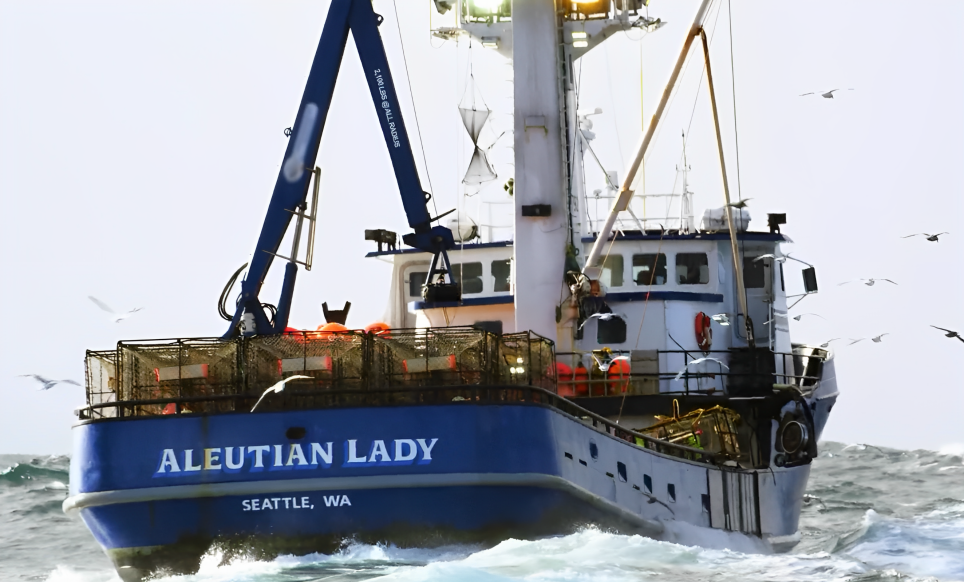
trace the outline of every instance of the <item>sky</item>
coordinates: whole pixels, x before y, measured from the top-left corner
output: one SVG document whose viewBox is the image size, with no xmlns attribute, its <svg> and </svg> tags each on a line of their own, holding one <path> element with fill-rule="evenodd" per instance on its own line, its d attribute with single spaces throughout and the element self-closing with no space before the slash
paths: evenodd
<svg viewBox="0 0 964 582">
<path fill-rule="evenodd" d="M 227 329 L 215 307 L 226 278 L 250 257 L 286 146 L 284 128 L 291 126 L 329 4 L 323 1 L 249 2 L 0 0 L 0 248 L 3 254 L 0 294 L 5 332 L 0 340 L 0 453 L 69 453 L 74 408 L 84 403 L 83 389 L 65 384 L 43 392 L 19 373 L 82 381 L 85 349 L 111 349 L 120 339 L 219 336 Z M 707 21 L 731 190 L 751 199 L 752 228 L 764 229 L 766 212 L 786 212 L 793 255 L 816 265 L 820 291 L 793 310 L 821 314 L 790 323 L 794 342 L 888 335 L 880 343 L 835 341 L 840 396 L 823 438 L 904 448 L 938 449 L 964 440 L 964 383 L 954 363 L 964 357 L 964 345 L 928 325 L 964 331 L 962 289 L 964 160 L 964 56 L 957 33 L 964 11 L 961 2 L 820 1 L 785 3 L 740 0 L 730 14 L 721 0 Z M 385 20 L 381 28 L 423 178 L 441 211 L 456 207 L 481 222 L 497 223 L 502 181 L 511 175 L 511 139 L 497 136 L 511 126 L 511 71 L 508 61 L 489 49 L 431 38 L 429 28 L 452 24 L 432 11 L 428 0 L 400 2 L 373 0 Z M 391 267 L 364 255 L 375 247 L 362 238 L 366 227 L 406 231 L 404 213 L 353 44 L 349 43 L 318 158 L 323 174 L 314 270 L 299 277 L 291 324 L 311 328 L 323 322 L 319 304 L 353 302 L 348 324 L 359 327 L 382 318 Z M 669 23 L 652 34 L 618 33 L 579 61 L 580 109 L 604 109 L 594 120 L 594 148 L 605 168 L 623 173 L 641 137 L 642 118 L 651 116 L 699 2 L 652 0 L 649 13 Z M 696 211 L 722 205 L 722 182 L 700 54 L 695 49 L 646 162 L 646 192 L 671 191 L 681 152 L 680 132 L 686 130 Z M 464 92 L 470 61 L 479 91 L 495 114 L 480 141 L 491 146 L 499 180 L 474 197 L 459 186 L 471 150 L 455 109 Z M 143 306 L 143 311 L 116 325 L 88 299 L 91 294 L 119 311 Z M 261 298 L 274 302 L 281 278 L 273 273 Z M 869 277 L 893 279 L 897 285 L 838 284 Z M 587 161 L 590 191 L 602 185 L 602 174 Z M 799 93 L 848 87 L 831 100 Z M 905 234 L 950 231 L 936 243 Z"/>
</svg>

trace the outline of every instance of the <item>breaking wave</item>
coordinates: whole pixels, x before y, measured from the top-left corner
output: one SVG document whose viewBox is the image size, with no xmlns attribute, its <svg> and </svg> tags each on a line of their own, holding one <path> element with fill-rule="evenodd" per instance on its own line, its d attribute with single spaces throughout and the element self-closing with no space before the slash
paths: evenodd
<svg viewBox="0 0 964 582">
<path fill-rule="evenodd" d="M 765 581 L 772 582 L 900 582 L 917 581 L 964 582 L 964 450 L 948 446 L 940 451 L 901 451 L 862 444 L 824 443 L 814 465 L 800 526 L 802 541 L 790 554 L 767 554 L 750 538 L 676 524 L 668 528 L 672 542 L 620 535 L 589 528 L 571 535 L 534 540 L 507 540 L 493 547 L 452 546 L 430 549 L 413 549 L 348 543 L 342 551 L 332 555 L 282 556 L 272 560 L 233 558 L 229 561 L 217 551 L 206 554 L 196 575 L 161 578 L 179 582 L 218 582 L 230 580 L 261 582 L 301 581 L 352 582 L 375 579 L 402 582 L 432 582 L 441 581 L 496 582 L 512 580 L 583 582 L 622 581 L 687 582 L 710 579 L 721 582 Z M 66 493 L 52 484 L 67 482 L 67 460 L 63 458 L 17 459 L 0 472 L 0 507 L 14 506 L 11 513 L 0 515 L 0 547 L 13 547 L 13 559 L 0 559 L 0 578 L 43 580 L 50 582 L 102 582 L 119 580 L 81 522 L 65 518 L 58 508 Z M 5 539 L 5 530 L 17 531 Z"/>
</svg>

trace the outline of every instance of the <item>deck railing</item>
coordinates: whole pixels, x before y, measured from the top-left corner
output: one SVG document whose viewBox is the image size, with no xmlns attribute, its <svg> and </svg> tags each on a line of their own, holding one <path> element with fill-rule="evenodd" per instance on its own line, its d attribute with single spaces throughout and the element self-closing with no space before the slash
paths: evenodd
<svg viewBox="0 0 964 582">
<path fill-rule="evenodd" d="M 251 407 L 265 389 L 290 376 L 307 376 L 288 384 L 285 394 L 306 391 L 335 394 L 343 391 L 370 392 L 388 388 L 401 390 L 429 386 L 455 387 L 475 385 L 536 386 L 555 391 L 552 341 L 531 332 L 498 335 L 478 329 L 456 327 L 441 329 L 393 330 L 380 334 L 355 331 L 330 333 L 304 332 L 230 340 L 207 338 L 122 342 L 112 351 L 87 351 L 87 399 L 90 418 L 172 414 L 186 410 L 213 412 L 241 410 Z M 262 405 L 269 410 L 284 399 L 270 398 Z"/>
<path fill-rule="evenodd" d="M 628 395 L 675 394 L 715 394 L 746 395 L 768 393 L 775 386 L 792 386 L 805 391 L 819 380 L 819 369 L 813 365 L 800 370 L 800 354 L 776 352 L 765 350 L 746 351 L 736 350 L 692 351 L 682 350 L 613 350 L 608 353 L 563 352 L 557 353 L 557 359 L 563 366 L 557 369 L 558 394 L 569 397 L 600 397 Z M 710 358 L 696 364 L 690 363 L 701 358 Z"/>
<path fill-rule="evenodd" d="M 267 387 L 293 374 L 309 378 L 290 381 L 283 392 L 266 397 L 257 407 L 257 411 L 397 405 L 525 403 L 549 405 L 611 436 L 665 454 L 697 462 L 721 464 L 731 457 L 657 439 L 629 430 L 556 394 L 555 361 L 552 341 L 532 333 L 496 334 L 469 328 L 448 328 L 439 330 L 396 330 L 380 335 L 351 332 L 324 334 L 310 332 L 224 341 L 212 338 L 120 342 L 114 351 L 87 351 L 87 406 L 77 411 L 81 420 L 227 412 L 249 413 Z"/>
</svg>

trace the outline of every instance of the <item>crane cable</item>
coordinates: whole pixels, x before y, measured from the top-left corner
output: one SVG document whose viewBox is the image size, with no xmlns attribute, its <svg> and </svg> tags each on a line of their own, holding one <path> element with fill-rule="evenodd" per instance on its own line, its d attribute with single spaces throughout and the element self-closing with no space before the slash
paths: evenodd
<svg viewBox="0 0 964 582">
<path fill-rule="evenodd" d="M 435 216 L 439 215 L 434 195 L 434 189 L 432 185 L 427 159 L 424 148 L 424 143 L 421 135 L 416 106 L 407 64 L 407 58 L 405 52 L 403 39 L 401 34 L 396 1 L 393 0 L 393 7 L 396 18 L 396 28 L 398 32 L 400 48 L 402 53 L 407 85 L 410 93 L 412 104 L 416 130 L 425 168 L 426 178 L 432 195 L 431 199 Z"/>
</svg>

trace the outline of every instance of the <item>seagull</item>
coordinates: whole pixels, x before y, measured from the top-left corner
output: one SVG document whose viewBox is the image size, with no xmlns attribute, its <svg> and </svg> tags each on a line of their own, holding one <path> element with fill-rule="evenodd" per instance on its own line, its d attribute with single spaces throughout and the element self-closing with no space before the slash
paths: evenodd
<svg viewBox="0 0 964 582">
<path fill-rule="evenodd" d="M 885 333 L 871 338 L 874 343 L 881 343 L 882 341 L 883 336 L 888 335 L 889 335 L 889 333 Z"/>
<path fill-rule="evenodd" d="M 938 237 L 945 234 L 950 234 L 947 232 L 936 233 L 938 234 L 918 233 L 905 236 L 900 238 L 909 238 L 914 236 L 918 236 L 920 235 L 925 236 L 927 241 L 935 242 L 939 242 Z"/>
<path fill-rule="evenodd" d="M 43 385 L 38 390 L 48 390 L 58 384 L 71 384 L 77 386 L 81 386 L 78 382 L 69 379 L 61 380 L 51 380 L 36 374 L 24 374 L 19 377 L 30 377 L 41 383 Z"/>
<path fill-rule="evenodd" d="M 111 315 L 114 322 L 117 323 L 129 317 L 135 313 L 143 309 L 140 307 L 133 309 L 125 313 L 118 313 L 98 299 L 92 296 L 87 296 L 91 301 L 101 309 Z"/>
<path fill-rule="evenodd" d="M 250 411 L 253 412 L 264 398 L 266 396 L 270 393 L 279 393 L 283 391 L 287 382 L 300 379 L 313 379 L 312 377 L 303 375 L 293 375 L 278 382 L 264 391 Z"/>
<path fill-rule="evenodd" d="M 600 319 L 602 321 L 607 321 L 615 317 L 619 317 L 625 321 L 627 319 L 625 315 L 617 313 L 598 313 L 588 316 L 585 321 L 579 326 L 579 329 L 582 329 L 591 319 L 596 318 Z"/>
<path fill-rule="evenodd" d="M 716 362 L 724 368 L 729 370 L 728 366 L 718 359 L 710 357 L 703 357 L 691 361 L 684 366 L 675 377 L 674 380 L 679 380 L 688 368 L 693 365 L 698 364 L 705 361 L 712 361 Z"/>
<path fill-rule="evenodd" d="M 826 320 L 826 318 L 815 313 L 804 313 L 795 316 L 792 318 L 796 321 L 800 321 L 803 316 L 812 315 Z"/>
<path fill-rule="evenodd" d="M 837 91 L 845 90 L 846 91 L 851 91 L 855 89 L 851 88 L 848 88 L 846 89 L 834 89 L 824 92 L 820 91 L 816 92 L 810 92 L 799 95 L 799 96 L 803 96 L 819 94 L 824 98 L 833 99 L 833 93 Z"/>
<path fill-rule="evenodd" d="M 733 208 L 741 209 L 746 207 L 748 201 L 753 198 L 747 198 L 741 200 L 737 202 L 732 202 L 726 205 Z"/>
<path fill-rule="evenodd" d="M 859 342 L 864 340 L 868 338 L 858 338 L 860 339 L 847 338 L 852 341 L 851 342 L 851 343 L 847 345 L 852 345 Z"/>
<path fill-rule="evenodd" d="M 753 259 L 753 262 L 757 262 L 768 258 L 772 259 L 777 262 L 785 262 L 788 258 L 785 256 L 777 256 L 773 254 L 765 254 L 757 257 Z"/>
<path fill-rule="evenodd" d="M 949 330 L 935 326 L 931 325 L 931 327 L 938 329 L 945 332 L 945 337 L 952 338 L 956 338 L 963 342 L 964 342 L 964 338 L 962 338 L 958 332 Z"/>
<path fill-rule="evenodd" d="M 841 339 L 843 338 L 834 338 L 832 339 L 827 341 L 819 345 L 821 346 L 818 347 L 824 348 L 828 348 L 831 342 Z"/>
<path fill-rule="evenodd" d="M 877 279 L 872 278 L 868 279 L 863 279 L 853 280 L 844 282 L 837 285 L 840 286 L 856 281 L 863 281 L 866 286 L 872 286 L 878 281 L 886 281 L 895 285 L 897 285 L 897 283 L 891 280 L 887 279 Z"/>
<path fill-rule="evenodd" d="M 596 355 L 591 353 L 590 354 L 597 365 L 602 372 L 608 372 L 608 369 L 617 361 L 622 360 L 630 362 L 630 357 L 626 356 L 618 356 L 613 358 L 609 360 L 600 360 Z"/>
<path fill-rule="evenodd" d="M 710 316 L 712 320 L 717 322 L 720 326 L 726 326 L 730 325 L 730 321 L 727 313 L 721 313 Z"/>
<path fill-rule="evenodd" d="M 774 312 L 774 317 L 764 322 L 764 325 L 768 325 L 774 321 L 778 318 L 787 318 L 788 316 L 787 314 L 775 313 Z"/>
</svg>

